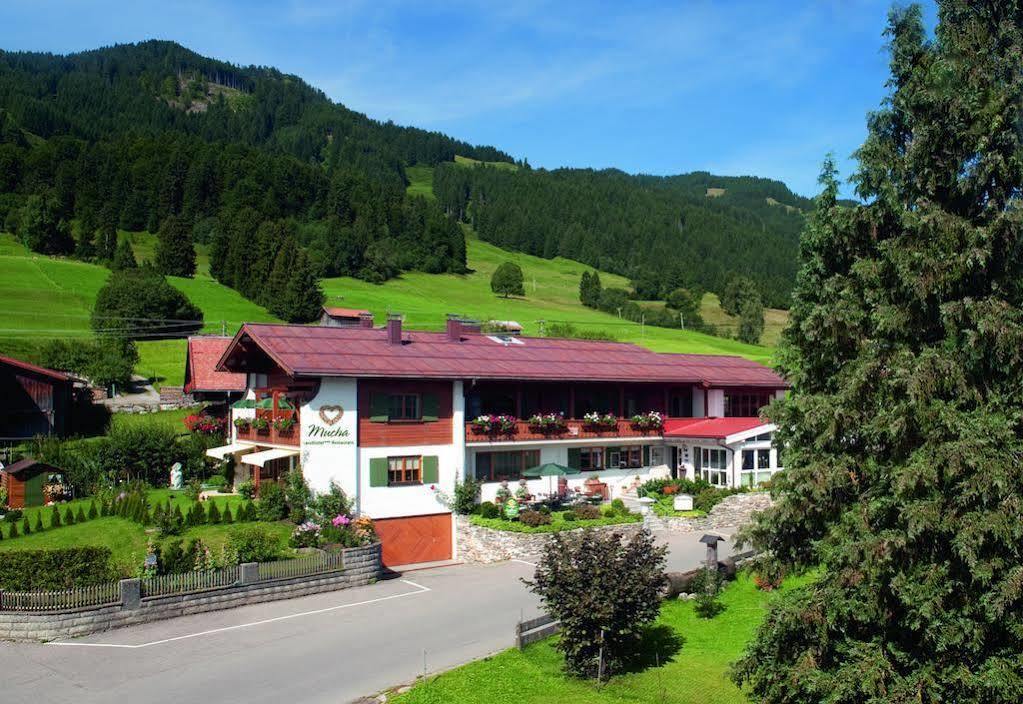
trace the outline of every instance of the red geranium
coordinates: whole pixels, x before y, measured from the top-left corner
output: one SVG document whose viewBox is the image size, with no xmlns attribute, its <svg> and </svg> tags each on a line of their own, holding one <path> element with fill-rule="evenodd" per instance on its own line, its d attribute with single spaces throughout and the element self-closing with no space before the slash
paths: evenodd
<svg viewBox="0 0 1023 704">
<path fill-rule="evenodd" d="M 187 429 L 191 432 L 204 435 L 212 435 L 223 434 L 226 427 L 226 420 L 205 414 L 193 414 L 186 417 L 183 421 Z"/>
</svg>

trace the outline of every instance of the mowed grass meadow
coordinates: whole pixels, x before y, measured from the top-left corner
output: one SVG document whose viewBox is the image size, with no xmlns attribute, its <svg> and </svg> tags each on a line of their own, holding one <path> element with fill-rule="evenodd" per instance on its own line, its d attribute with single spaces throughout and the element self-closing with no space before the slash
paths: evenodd
<svg viewBox="0 0 1023 704">
<path fill-rule="evenodd" d="M 410 691 L 388 700 L 398 704 L 488 704 L 492 702 L 514 702 L 518 704 L 622 704 L 644 702 L 663 704 L 744 704 L 750 700 L 729 678 L 730 664 L 738 659 L 764 617 L 768 604 L 786 590 L 809 581 L 810 577 L 790 578 L 778 592 L 757 591 L 748 572 L 741 572 L 736 581 L 726 586 L 719 599 L 726 609 L 711 620 L 697 617 L 692 601 L 666 601 L 655 626 L 670 629 L 677 642 L 672 646 L 667 638 L 651 639 L 643 645 L 643 657 L 650 664 L 640 671 L 619 675 L 602 685 L 566 676 L 562 669 L 563 657 L 554 647 L 556 637 L 529 646 L 522 651 L 512 649 L 419 682 Z"/>
<path fill-rule="evenodd" d="M 570 323 L 581 331 L 602 331 L 621 341 L 636 343 L 657 351 L 739 355 L 766 364 L 786 318 L 785 311 L 766 310 L 764 347 L 695 332 L 645 326 L 581 306 L 578 299 L 579 276 L 590 267 L 572 260 L 557 258 L 549 260 L 502 250 L 478 239 L 471 229 L 465 227 L 469 273 L 462 275 L 410 272 L 378 286 L 348 276 L 322 280 L 327 304 L 371 310 L 380 321 L 387 312 L 402 313 L 410 329 L 441 330 L 447 313 L 457 313 L 480 320 L 513 320 L 522 324 L 526 334 L 539 335 L 547 323 Z M 107 268 L 70 259 L 47 257 L 29 252 L 12 234 L 0 233 L 0 353 L 33 360 L 42 341 L 57 337 L 91 339 L 90 315 L 95 298 L 109 274 Z M 169 281 L 204 311 L 204 332 L 234 334 L 243 322 L 275 322 L 269 312 L 210 278 L 207 246 L 196 246 L 198 271 L 194 279 L 169 277 Z M 185 340 L 140 341 L 137 373 L 167 385 L 183 384 Z M 504 261 L 516 262 L 524 271 L 526 296 L 503 298 L 491 293 L 489 282 L 492 272 Z M 409 167 L 409 193 L 432 198 L 432 167 Z M 120 232 L 121 237 L 130 239 L 138 261 L 153 259 L 156 237 L 146 232 Z M 706 295 L 701 315 L 710 323 L 733 327 L 736 321 L 722 312 L 715 295 Z M 627 288 L 629 282 L 623 277 L 601 271 L 602 285 Z M 477 162 L 459 157 L 458 162 L 470 168 Z"/>
</svg>

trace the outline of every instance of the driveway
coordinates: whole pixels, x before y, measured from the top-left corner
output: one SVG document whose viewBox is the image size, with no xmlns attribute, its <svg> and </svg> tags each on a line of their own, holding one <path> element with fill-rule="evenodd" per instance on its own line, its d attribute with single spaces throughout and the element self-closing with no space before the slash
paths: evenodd
<svg viewBox="0 0 1023 704">
<path fill-rule="evenodd" d="M 407 573 L 398 578 L 359 588 L 181 618 L 109 632 L 57 644 L 0 644 L 0 670 L 3 674 L 4 700 L 68 704 L 135 702 L 178 704 L 201 701 L 260 703 L 339 704 L 413 679 L 418 675 L 443 670 L 512 646 L 516 621 L 539 614 L 538 601 L 519 581 L 532 575 L 533 567 L 528 561 L 511 561 L 489 565 L 460 565 Z M 698 565 L 706 553 L 696 534 L 657 534 L 671 548 L 668 570 L 685 569 Z"/>
</svg>

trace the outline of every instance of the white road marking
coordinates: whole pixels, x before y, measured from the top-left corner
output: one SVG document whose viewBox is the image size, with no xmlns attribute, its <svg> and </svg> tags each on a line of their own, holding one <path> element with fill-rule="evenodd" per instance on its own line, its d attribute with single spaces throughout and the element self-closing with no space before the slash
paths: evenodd
<svg viewBox="0 0 1023 704">
<path fill-rule="evenodd" d="M 50 642 L 46 645 L 109 648 L 137 649 L 208 635 L 251 627 L 344 609 L 371 604 L 424 593 L 431 591 L 431 589 L 416 583 L 404 579 L 398 580 L 415 588 L 417 590 L 353 603 L 340 605 L 267 619 L 248 623 L 229 626 L 138 644 L 95 643 L 81 642 Z"/>
<path fill-rule="evenodd" d="M 510 561 L 519 563 L 534 567 L 537 567 L 537 564 L 520 559 L 515 558 L 511 558 Z"/>
</svg>

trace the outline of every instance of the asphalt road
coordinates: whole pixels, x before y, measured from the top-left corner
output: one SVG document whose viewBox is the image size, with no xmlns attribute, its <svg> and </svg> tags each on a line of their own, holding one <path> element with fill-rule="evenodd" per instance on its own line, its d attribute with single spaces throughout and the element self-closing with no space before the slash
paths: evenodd
<svg viewBox="0 0 1023 704">
<path fill-rule="evenodd" d="M 0 701 L 72 704 L 124 702 L 189 704 L 193 702 L 339 704 L 409 681 L 422 674 L 440 671 L 512 646 L 516 621 L 538 615 L 538 600 L 525 589 L 519 578 L 532 576 L 533 566 L 527 561 L 513 561 L 487 565 L 459 565 L 415 572 L 365 587 L 187 617 L 113 631 L 57 644 L 0 644 Z M 699 564 L 706 552 L 697 534 L 658 535 L 670 546 L 668 570 L 688 569 Z M 728 543 L 721 545 L 721 557 L 728 555 Z"/>
</svg>

